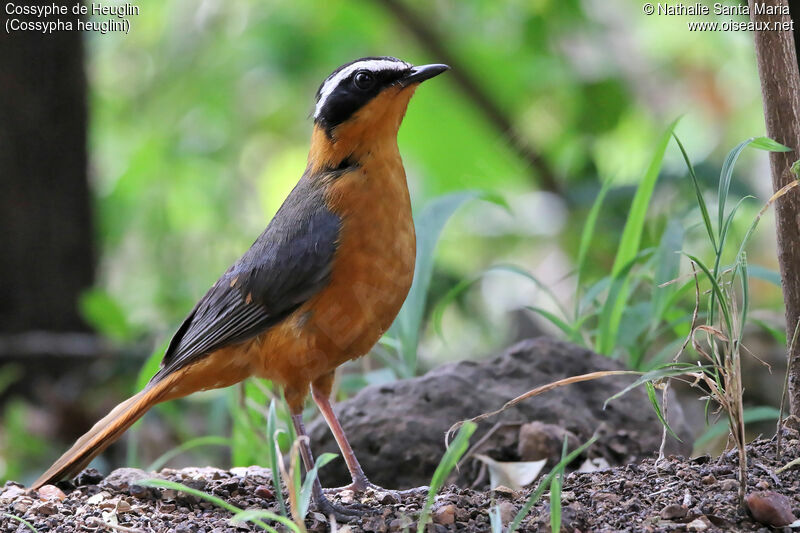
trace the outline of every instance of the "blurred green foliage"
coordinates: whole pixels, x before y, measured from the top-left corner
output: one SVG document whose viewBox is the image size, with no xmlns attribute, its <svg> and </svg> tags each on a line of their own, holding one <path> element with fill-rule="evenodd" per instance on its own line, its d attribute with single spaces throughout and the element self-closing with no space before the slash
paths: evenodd
<svg viewBox="0 0 800 533">
<path fill-rule="evenodd" d="M 667 124 L 682 115 L 676 131 L 690 154 L 703 192 L 717 189 L 717 172 L 730 145 L 763 131 L 759 86 L 750 34 L 743 32 L 688 33 L 683 17 L 645 17 L 635 0 L 404 0 L 425 22 L 459 63 L 509 119 L 523 143 L 538 152 L 560 181 L 562 193 L 542 192 L 537 175 L 450 74 L 422 87 L 414 97 L 398 138 L 416 211 L 442 195 L 465 190 L 489 191 L 504 198 L 509 208 L 473 201 L 461 208 L 442 233 L 426 297 L 417 308 L 420 331 L 396 326 L 400 342 L 383 348 L 398 364 L 395 376 L 419 372 L 444 360 L 485 355 L 529 330 L 537 312 L 559 313 L 555 300 L 577 313 L 595 305 L 608 291 L 610 274 L 619 272 L 620 242 L 634 196 Z M 426 49 L 382 1 L 244 0 L 143 2 L 129 34 L 87 35 L 87 65 L 90 81 L 90 152 L 100 260 L 97 286 L 80 301 L 84 316 L 99 332 L 122 344 L 145 336 L 154 346 L 165 342 L 198 298 L 259 234 L 305 169 L 314 94 L 320 82 L 338 65 L 364 55 L 394 55 L 415 63 L 442 61 Z M 631 290 L 633 300 L 657 306 L 674 336 L 688 329 L 683 310 L 669 310 L 657 287 L 676 273 L 674 246 L 703 247 L 701 219 L 680 151 L 670 142 L 648 204 L 640 209 L 636 251 L 650 250 Z M 193 401 L 210 413 L 206 434 L 223 435 L 240 401 L 267 402 L 269 389 L 250 383 L 244 392 L 208 393 Z M 731 186 L 736 196 L 751 194 L 765 200 L 771 188 L 765 154 L 744 153 Z M 242 419 L 233 421 L 234 464 L 265 461 L 264 455 L 251 447 L 263 432 L 264 415 L 239 410 Z M 617 306 L 615 332 L 598 346 L 612 356 L 619 346 L 636 346 L 636 325 L 643 308 Z M 751 305 L 764 325 L 780 332 L 781 294 L 773 284 L 754 285 Z M 346 373 L 339 390 L 346 395 L 366 383 L 389 379 L 385 357 L 360 359 L 357 377 Z M 775 277 L 776 261 L 772 231 L 758 233 L 748 253 L 752 271 Z M 477 290 L 463 291 L 443 314 L 441 338 L 423 318 L 459 281 L 476 279 Z M 625 354 L 639 361 L 665 358 L 673 348 L 660 330 L 644 332 L 652 339 L 652 353 Z M 190 423 L 172 407 L 157 410 L 184 441 L 195 435 Z M 4 414 L 5 442 L 24 435 L 11 403 Z M 481 275 L 497 264 L 514 264 L 537 282 L 500 269 Z M 740 219 L 747 222 L 760 206 L 742 205 Z M 733 224 L 731 236 L 740 240 L 747 224 Z M 148 379 L 158 362 L 155 354 L 139 382 Z M 590 295 L 576 290 L 578 271 L 582 287 L 595 287 Z M 133 447 L 131 462 L 146 464 Z"/>
</svg>

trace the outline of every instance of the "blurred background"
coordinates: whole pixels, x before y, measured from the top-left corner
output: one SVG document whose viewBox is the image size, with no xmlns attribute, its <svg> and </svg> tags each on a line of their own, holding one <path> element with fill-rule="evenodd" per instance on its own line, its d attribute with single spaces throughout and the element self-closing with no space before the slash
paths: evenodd
<svg viewBox="0 0 800 533">
<path fill-rule="evenodd" d="M 677 143 L 670 140 L 647 211 L 621 325 L 612 337 L 597 338 L 611 273 L 633 197 L 670 122 L 681 116 L 675 130 L 713 207 L 721 165 L 728 151 L 746 138 L 765 134 L 751 33 L 742 32 L 688 32 L 686 21 L 704 18 L 644 15 L 635 0 L 343 0 L 337 1 L 173 0 L 139 3 L 128 32 L 0 33 L 0 160 L 2 240 L 0 334 L 0 478 L 29 482 L 82 432 L 153 374 L 166 342 L 199 297 L 260 233 L 304 170 L 315 90 L 337 65 L 365 55 L 393 55 L 414 63 L 445 62 L 454 70 L 417 91 L 398 137 L 416 213 L 423 220 L 431 282 L 415 289 L 422 296 L 405 327 L 395 327 L 372 355 L 345 367 L 337 395 L 342 399 L 368 384 L 419 374 L 447 360 L 490 357 L 520 338 L 544 334 L 571 338 L 641 370 L 671 360 L 687 335 L 694 304 L 693 288 L 684 291 L 689 265 L 676 251 L 709 254 L 693 186 Z M 257 450 L 243 450 L 239 438 L 253 420 L 237 421 L 232 406 L 272 394 L 269 384 L 254 383 L 162 405 L 96 464 L 104 469 L 124 464 L 145 466 L 181 442 L 198 444 L 169 463 L 228 466 L 259 461 Z M 750 350 L 773 367 L 747 360 L 746 402 L 752 420 L 775 420 L 784 368 L 785 336 L 771 213 L 766 214 L 748 250 L 752 281 L 751 320 L 744 339 Z M 732 242 L 738 242 L 772 191 L 766 152 L 744 151 L 734 172 L 729 203 L 750 194 L 757 199 L 743 203 L 732 226 Z M 697 405 L 698 450 L 711 443 L 696 394 L 686 401 Z M 683 275 L 680 283 L 658 287 Z"/>
</svg>

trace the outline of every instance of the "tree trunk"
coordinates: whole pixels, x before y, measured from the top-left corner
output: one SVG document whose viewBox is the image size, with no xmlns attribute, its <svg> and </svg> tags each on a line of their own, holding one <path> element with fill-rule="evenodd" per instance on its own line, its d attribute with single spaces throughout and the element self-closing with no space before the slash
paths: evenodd
<svg viewBox="0 0 800 533">
<path fill-rule="evenodd" d="M 87 125 L 86 80 L 83 63 L 82 33 L 77 31 L 62 31 L 46 34 L 36 31 L 5 32 L 5 18 L 33 21 L 33 17 L 8 15 L 2 10 L 0 36 L 0 205 L 0 335 L 32 330 L 71 331 L 86 329 L 76 306 L 78 295 L 93 282 L 93 235 L 87 171 Z M 61 5 L 73 6 L 75 2 L 56 1 Z M 76 17 L 68 15 L 57 18 L 75 21 Z M 24 4 L 53 4 L 51 0 Z"/>
<path fill-rule="evenodd" d="M 761 84 L 767 135 L 790 148 L 791 152 L 770 154 L 773 189 L 777 190 L 795 179 L 790 169 L 793 162 L 800 158 L 800 79 L 793 31 L 756 31 L 754 35 L 756 53 Z M 775 203 L 778 257 L 783 284 L 787 335 L 790 340 L 800 317 L 800 195 L 790 192 Z M 789 390 L 791 413 L 800 417 L 800 346 L 795 345 L 789 355 Z M 768 7 L 777 6 L 788 11 L 788 0 L 749 0 L 752 21 L 763 23 L 791 23 L 791 15 L 754 15 L 754 5 L 756 1 Z"/>
</svg>

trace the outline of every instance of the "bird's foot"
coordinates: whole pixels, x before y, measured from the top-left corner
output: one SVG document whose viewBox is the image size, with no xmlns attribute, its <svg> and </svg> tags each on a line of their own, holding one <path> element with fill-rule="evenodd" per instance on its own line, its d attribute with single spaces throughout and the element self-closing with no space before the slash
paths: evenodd
<svg viewBox="0 0 800 533">
<path fill-rule="evenodd" d="M 362 481 L 356 481 L 346 486 L 335 488 L 322 489 L 325 494 L 337 494 L 346 491 L 350 492 L 357 496 L 361 495 L 369 491 L 380 494 L 385 494 L 392 495 L 397 501 L 401 500 L 403 496 L 412 496 L 421 493 L 427 493 L 429 487 L 425 486 L 408 489 L 399 490 L 391 489 L 387 489 L 372 483 L 367 480 Z"/>
<path fill-rule="evenodd" d="M 345 505 L 338 504 L 331 501 L 323 495 L 317 498 L 316 505 L 318 511 L 327 517 L 333 517 L 339 523 L 348 523 L 362 516 L 370 513 L 373 509 L 368 506 L 358 503 L 353 503 Z"/>
</svg>

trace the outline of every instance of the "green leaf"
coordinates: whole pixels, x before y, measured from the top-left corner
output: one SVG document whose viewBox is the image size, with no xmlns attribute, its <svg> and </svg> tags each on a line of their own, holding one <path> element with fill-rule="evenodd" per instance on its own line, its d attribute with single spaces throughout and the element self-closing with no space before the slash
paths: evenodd
<svg viewBox="0 0 800 533">
<path fill-rule="evenodd" d="M 499 506 L 495 505 L 488 512 L 490 520 L 490 524 L 492 533 L 503 533 L 503 529 L 502 518 Z"/>
<path fill-rule="evenodd" d="M 508 533 L 514 533 L 519 527 L 524 519 L 541 496 L 546 488 L 550 487 L 552 480 L 561 468 L 562 470 L 588 448 L 597 440 L 597 434 L 585 443 L 562 459 L 544 479 L 542 479 L 536 489 L 531 494 L 511 523 L 508 528 Z"/>
<path fill-rule="evenodd" d="M 783 287 L 780 273 L 778 271 L 758 265 L 751 265 L 748 266 L 748 270 L 750 278 L 756 278 L 770 283 L 779 288 Z"/>
<path fill-rule="evenodd" d="M 645 383 L 645 385 L 647 394 L 653 408 L 659 420 L 668 433 L 681 442 L 683 441 L 677 436 L 669 425 L 662 411 L 657 399 L 654 385 L 651 380 Z"/>
<path fill-rule="evenodd" d="M 128 321 L 123 309 L 109 293 L 102 289 L 92 288 L 83 292 L 78 301 L 78 306 L 82 316 L 93 328 L 104 336 L 119 342 L 130 340 L 137 333 Z"/>
<path fill-rule="evenodd" d="M 611 355 L 615 346 L 619 325 L 626 302 L 628 293 L 627 288 L 628 283 L 626 277 L 620 277 L 622 271 L 630 268 L 639 251 L 646 216 L 663 160 L 667 145 L 677 122 L 676 119 L 662 135 L 657 145 L 655 152 L 634 196 L 614 262 L 611 274 L 612 279 L 622 281 L 614 292 L 613 298 L 610 292 L 600 319 L 605 323 L 600 327 L 597 345 L 600 353 Z"/>
<path fill-rule="evenodd" d="M 542 308 L 533 306 L 526 306 L 527 309 L 542 316 L 562 331 L 566 337 L 574 342 L 578 342 L 580 338 L 577 334 L 577 330 L 580 326 L 589 317 L 585 316 L 580 318 L 574 327 L 563 320 L 553 313 Z"/>
<path fill-rule="evenodd" d="M 776 342 L 784 347 L 787 343 L 787 338 L 786 331 L 781 328 L 777 328 L 769 324 L 762 320 L 755 318 L 751 317 L 750 319 L 751 323 L 755 324 L 771 335 Z"/>
<path fill-rule="evenodd" d="M 436 469 L 431 481 L 427 497 L 418 522 L 417 533 L 424 533 L 436 495 L 446 480 L 450 473 L 455 467 L 468 448 L 470 438 L 478 426 L 473 422 L 469 421 L 465 421 L 452 442 L 445 452 Z"/>
<path fill-rule="evenodd" d="M 723 164 L 720 177 L 718 196 L 718 227 L 721 235 L 723 223 L 726 202 L 728 197 L 733 170 L 738 157 L 745 148 L 757 139 L 751 138 L 742 142 L 729 152 Z M 721 253 L 722 246 L 720 243 L 718 254 Z"/>
<path fill-rule="evenodd" d="M 146 387 L 150 380 L 158 371 L 165 352 L 170 342 L 168 341 L 164 343 L 152 353 L 148 357 L 137 376 L 136 385 L 136 391 L 142 390 Z"/>
<path fill-rule="evenodd" d="M 648 382 L 656 381 L 664 378 L 682 375 L 691 372 L 702 371 L 704 367 L 689 363 L 671 363 L 644 373 L 632 383 L 619 392 L 615 394 L 606 400 L 603 405 L 604 410 L 609 402 L 619 398 L 634 389 Z"/>
<path fill-rule="evenodd" d="M 139 486 L 171 489 L 195 496 L 199 498 L 210 502 L 234 514 L 234 518 L 243 513 L 245 518 L 249 521 L 262 528 L 273 533 L 277 533 L 275 529 L 243 510 L 217 497 L 212 495 L 176 482 L 160 479 L 151 478 L 135 482 Z M 300 531 L 297 525 L 287 518 L 272 513 L 262 515 L 262 516 L 274 521 L 278 522 L 287 527 L 293 532 L 299 533 Z M 266 511 L 261 511 L 261 513 L 269 513 Z"/>
<path fill-rule="evenodd" d="M 277 432 L 278 434 L 276 407 L 275 398 L 270 401 L 267 418 L 267 441 L 270 447 L 269 459 L 273 486 L 275 494 L 279 504 L 280 513 L 284 516 L 288 516 L 287 509 L 282 492 L 281 481 L 281 473 L 278 462 L 280 458 L 280 449 L 278 445 Z"/>
<path fill-rule="evenodd" d="M 561 305 L 556 295 L 552 291 L 549 286 L 541 281 L 535 276 L 529 272 L 515 265 L 505 264 L 492 266 L 471 279 L 463 280 L 448 291 L 440 300 L 436 305 L 432 313 L 432 319 L 435 330 L 439 336 L 443 336 L 442 327 L 442 321 L 445 309 L 454 302 L 458 296 L 471 287 L 489 273 L 500 272 L 509 272 L 523 277 L 531 281 L 539 288 L 545 292 L 548 296 L 559 308 L 566 317 L 566 311 Z"/>
<path fill-rule="evenodd" d="M 755 148 L 767 151 L 776 152 L 788 152 L 792 151 L 792 149 L 768 137 L 759 137 L 752 140 L 751 146 Z"/>
<path fill-rule="evenodd" d="M 560 463 L 550 483 L 550 515 L 551 533 L 559 533 L 561 529 L 562 518 L 561 513 L 561 497 L 562 481 L 564 474 L 565 465 Z M 565 436 L 562 446 L 561 460 L 563 461 L 567 455 L 568 438 Z"/>
<path fill-rule="evenodd" d="M 653 316 L 662 319 L 671 296 L 676 290 L 676 284 L 670 284 L 663 287 L 658 287 L 677 278 L 680 273 L 680 252 L 683 246 L 684 231 L 680 221 L 671 218 L 666 225 L 654 257 L 655 265 L 655 283 L 653 299 Z M 652 322 L 654 326 L 658 322 Z"/>
<path fill-rule="evenodd" d="M 623 313 L 630 293 L 629 288 L 630 281 L 629 276 L 631 270 L 635 264 L 645 258 L 644 254 L 635 257 L 612 278 L 607 297 L 600 314 L 596 344 L 596 352 L 609 356 L 613 354 Z"/>
<path fill-rule="evenodd" d="M 31 523 L 24 519 L 15 515 L 8 513 L 2 512 L 4 513 L 0 513 L 0 516 L 4 516 L 11 519 L 19 522 L 32 531 L 38 533 L 38 531 Z M 498 516 L 499 514 L 499 508 L 498 510 Z"/>
<path fill-rule="evenodd" d="M 698 204 L 700 208 L 705 227 L 715 253 L 718 249 L 714 232 L 705 200 L 701 190 L 700 185 L 693 166 L 682 144 L 677 135 L 673 135 L 683 156 L 691 177 L 693 183 Z"/>
<path fill-rule="evenodd" d="M 685 255 L 697 265 L 705 275 L 712 286 L 712 292 L 723 314 L 727 331 L 732 331 L 732 318 L 728 308 L 728 304 L 724 296 L 724 293 L 716 277 L 700 259 L 694 255 L 685 253 Z M 712 316 L 710 312 L 708 316 Z"/>
<path fill-rule="evenodd" d="M 745 408 L 743 412 L 743 419 L 745 424 L 764 421 L 777 421 L 780 411 L 774 407 L 766 406 Z M 695 449 L 701 449 L 706 446 L 713 440 L 726 434 L 729 430 L 728 419 L 718 421 L 707 428 L 694 442 Z"/>
<path fill-rule="evenodd" d="M 495 195 L 476 191 L 465 191 L 442 196 L 433 200 L 415 217 L 416 237 L 417 241 L 415 269 L 413 282 L 407 298 L 390 330 L 390 335 L 400 340 L 402 344 L 403 367 L 399 368 L 402 377 L 412 377 L 416 370 L 417 350 L 425 309 L 425 305 L 434 267 L 435 249 L 444 226 L 458 208 L 468 201 L 480 198 L 503 206 L 503 201 Z"/>
<path fill-rule="evenodd" d="M 740 324 L 737 336 L 737 341 L 740 346 L 745 328 L 747 324 L 748 314 L 750 302 L 749 282 L 747 260 L 746 254 L 742 254 L 741 259 L 739 263 L 739 267 L 741 274 L 742 301 L 740 313 Z"/>
<path fill-rule="evenodd" d="M 324 453 L 316 459 L 314 467 L 307 473 L 303 482 L 300 495 L 299 504 L 299 511 L 302 519 L 305 519 L 310 505 L 312 494 L 313 485 L 318 475 L 318 471 L 327 464 L 339 455 L 332 453 Z"/>
<path fill-rule="evenodd" d="M 613 180 L 609 180 L 604 181 L 598 194 L 590 210 L 582 230 L 578 253 L 576 268 L 576 285 L 580 291 L 585 268 L 586 260 L 590 244 L 592 243 L 598 217 L 605 198 Z M 576 296 L 575 319 L 579 314 L 579 292 Z"/>
</svg>

